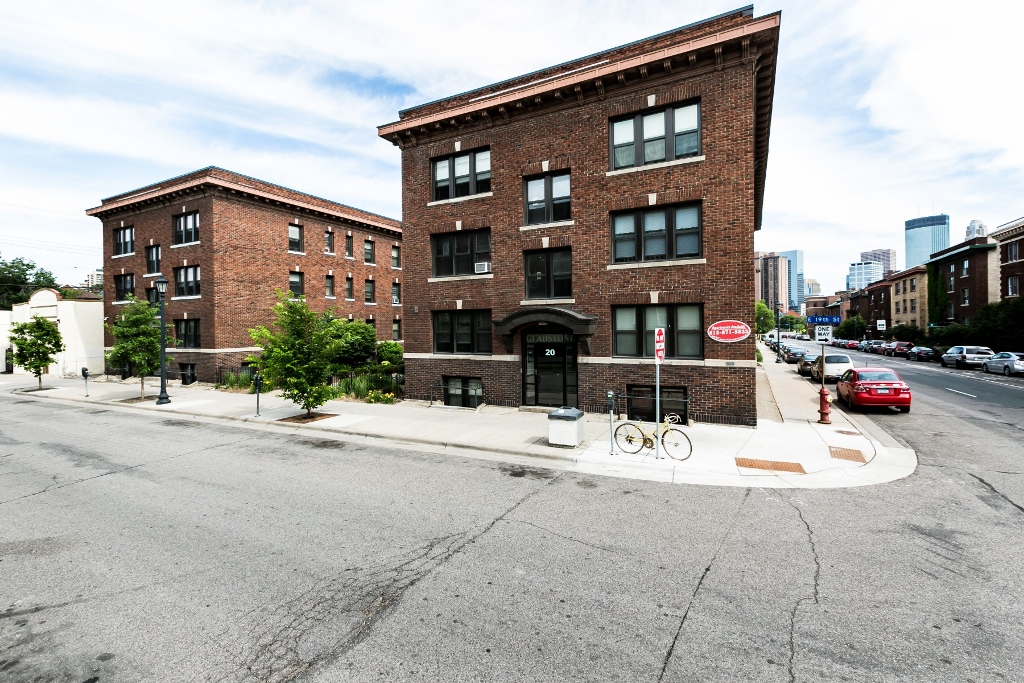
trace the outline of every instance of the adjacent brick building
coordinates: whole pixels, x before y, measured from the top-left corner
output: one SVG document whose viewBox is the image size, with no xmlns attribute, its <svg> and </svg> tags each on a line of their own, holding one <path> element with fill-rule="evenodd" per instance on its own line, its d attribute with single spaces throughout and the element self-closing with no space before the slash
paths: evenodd
<svg viewBox="0 0 1024 683">
<path fill-rule="evenodd" d="M 104 316 L 112 321 L 129 294 L 156 301 L 154 283 L 161 275 L 170 281 L 166 297 L 166 319 L 174 332 L 172 376 L 179 372 L 183 381 L 216 381 L 222 369 L 239 370 L 244 358 L 255 350 L 248 329 L 271 323 L 276 289 L 304 294 L 311 308 L 320 311 L 333 307 L 341 315 L 374 323 L 380 339 L 402 338 L 401 225 L 398 221 L 218 168 L 211 167 L 101 200 L 101 205 L 86 212 L 103 222 L 104 278 Z M 108 348 L 114 341 L 107 332 L 105 343 Z"/>
<path fill-rule="evenodd" d="M 892 290 L 890 294 L 892 315 L 890 327 L 898 325 L 912 325 L 926 330 L 928 323 L 928 303 L 927 268 L 923 266 L 916 266 L 894 274 L 887 278 L 892 284 Z"/>
<path fill-rule="evenodd" d="M 1022 283 L 1024 285 L 1024 217 L 998 227 L 989 235 L 998 244 L 999 274 L 999 297 L 1003 299 L 1020 296 Z"/>
<path fill-rule="evenodd" d="M 878 330 L 878 321 L 885 321 L 886 328 L 892 327 L 892 308 L 891 283 L 887 280 L 881 280 L 870 284 L 864 288 L 851 292 L 850 297 L 850 306 L 846 317 L 861 316 L 867 324 L 867 328 L 864 332 L 864 336 L 868 339 L 886 339 L 886 331 Z"/>
<path fill-rule="evenodd" d="M 1000 283 L 999 245 L 990 237 L 982 236 L 952 246 L 932 254 L 927 263 L 929 279 L 936 278 L 932 286 L 933 299 L 930 303 L 929 319 L 936 324 L 956 323 L 967 325 L 983 305 L 999 301 Z"/>
<path fill-rule="evenodd" d="M 691 396 L 690 416 L 699 420 L 752 424 L 756 423 L 754 338 L 731 343 L 712 340 L 705 331 L 714 321 L 739 320 L 753 327 L 753 234 L 760 229 L 780 15 L 754 18 L 749 8 L 401 112 L 398 121 L 379 127 L 379 135 L 402 148 L 406 294 L 406 394 L 413 397 L 444 397 L 449 404 L 572 405 L 603 411 L 606 390 L 648 396 L 654 382 L 653 328 L 666 327 L 669 353 L 661 375 L 669 397 Z"/>
</svg>

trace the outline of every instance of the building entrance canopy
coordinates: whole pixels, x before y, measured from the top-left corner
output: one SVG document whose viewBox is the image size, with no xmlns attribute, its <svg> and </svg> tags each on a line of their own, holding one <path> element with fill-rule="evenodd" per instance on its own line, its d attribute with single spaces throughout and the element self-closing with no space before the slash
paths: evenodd
<svg viewBox="0 0 1024 683">
<path fill-rule="evenodd" d="M 518 310 L 494 322 L 495 331 L 501 336 L 506 350 L 511 354 L 514 344 L 514 336 L 517 330 L 527 326 L 545 323 L 559 325 L 568 329 L 580 344 L 582 352 L 590 354 L 589 339 L 597 331 L 598 315 L 588 314 L 570 309 L 554 307 L 538 307 Z"/>
</svg>

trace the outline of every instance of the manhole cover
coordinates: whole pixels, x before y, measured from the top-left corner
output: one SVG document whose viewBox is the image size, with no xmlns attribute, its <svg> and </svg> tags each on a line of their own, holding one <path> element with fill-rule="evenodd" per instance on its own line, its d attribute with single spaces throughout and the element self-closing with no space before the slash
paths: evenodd
<svg viewBox="0 0 1024 683">
<path fill-rule="evenodd" d="M 861 463 L 866 463 L 863 453 L 859 450 L 830 446 L 829 449 L 832 457 L 838 459 Z"/>
<path fill-rule="evenodd" d="M 852 431 L 846 430 L 836 430 L 836 433 L 846 435 L 856 436 L 860 435 L 859 432 Z"/>
<path fill-rule="evenodd" d="M 797 463 L 743 458 L 735 458 L 737 467 L 766 470 L 770 471 L 791 472 L 804 474 L 805 472 L 801 464 Z"/>
</svg>

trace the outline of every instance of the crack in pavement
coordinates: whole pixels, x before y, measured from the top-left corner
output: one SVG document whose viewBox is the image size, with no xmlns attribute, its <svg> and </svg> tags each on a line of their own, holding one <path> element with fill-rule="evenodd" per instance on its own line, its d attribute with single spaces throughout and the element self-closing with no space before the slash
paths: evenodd
<svg viewBox="0 0 1024 683">
<path fill-rule="evenodd" d="M 799 598 L 794 605 L 790 612 L 789 635 L 789 654 L 787 664 L 787 670 L 790 683 L 795 683 L 796 678 L 794 669 L 795 653 L 795 623 L 797 612 L 802 604 L 813 601 L 815 605 L 819 604 L 819 580 L 821 567 L 813 532 L 799 507 L 790 500 L 786 501 L 797 511 L 800 520 L 805 528 L 815 567 L 813 578 L 813 595 Z"/>
<path fill-rule="evenodd" d="M 551 534 L 559 538 L 577 543 L 589 547 L 612 553 L 617 553 L 621 551 L 610 548 L 585 541 L 569 536 L 564 535 L 542 526 L 523 520 L 508 519 L 503 521 L 507 523 L 513 523 L 531 526 L 535 528 Z"/>
<path fill-rule="evenodd" d="M 663 659 L 662 665 L 657 681 L 661 682 L 666 674 L 671 658 L 691 608 L 702 585 L 704 580 L 710 572 L 716 558 L 735 527 L 735 522 L 740 511 L 749 497 L 751 489 L 747 488 L 743 497 L 729 521 L 726 530 L 715 549 L 707 565 L 704 569 L 691 595 L 669 647 Z"/>
<path fill-rule="evenodd" d="M 1019 511 L 1024 513 L 1024 507 L 1018 504 L 997 489 L 990 483 L 984 479 L 968 471 L 967 474 L 981 483 L 988 488 L 991 492 L 995 494 L 1011 505 Z"/>
</svg>

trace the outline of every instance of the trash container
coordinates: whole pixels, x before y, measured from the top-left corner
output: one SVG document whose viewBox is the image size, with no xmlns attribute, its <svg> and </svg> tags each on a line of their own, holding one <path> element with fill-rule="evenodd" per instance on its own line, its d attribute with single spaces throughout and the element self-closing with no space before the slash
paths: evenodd
<svg viewBox="0 0 1024 683">
<path fill-rule="evenodd" d="M 548 440 L 549 444 L 554 446 L 577 447 L 582 443 L 584 436 L 584 412 L 576 408 L 568 407 L 561 407 L 548 414 L 549 433 Z"/>
</svg>

